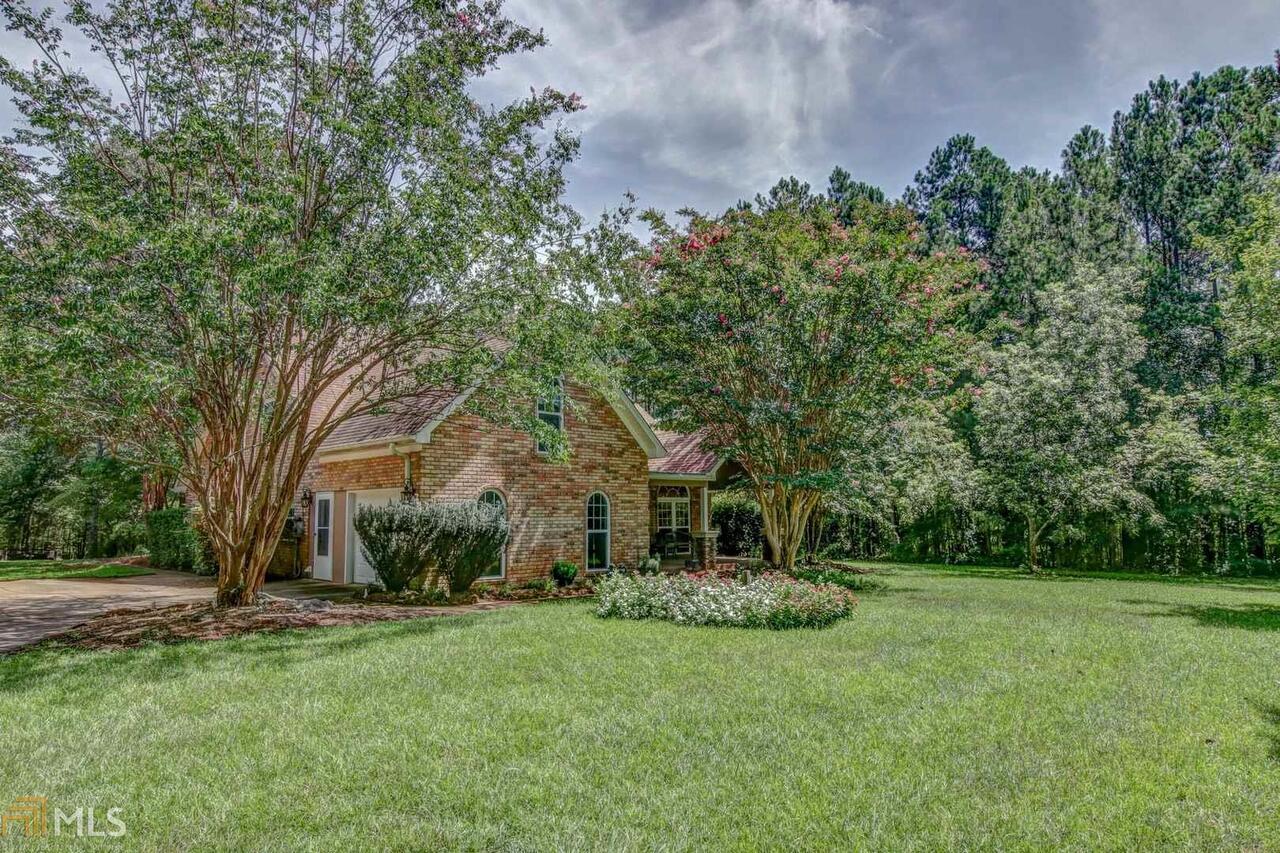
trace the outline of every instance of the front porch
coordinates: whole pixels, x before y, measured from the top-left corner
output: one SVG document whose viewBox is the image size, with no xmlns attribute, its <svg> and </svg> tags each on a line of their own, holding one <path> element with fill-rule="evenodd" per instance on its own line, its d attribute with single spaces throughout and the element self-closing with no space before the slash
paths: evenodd
<svg viewBox="0 0 1280 853">
<path fill-rule="evenodd" d="M 663 572 L 675 572 L 703 568 L 714 565 L 716 554 L 715 533 L 710 524 L 711 483 L 707 480 L 651 478 L 649 494 L 650 526 L 650 554 L 659 557 Z"/>
</svg>

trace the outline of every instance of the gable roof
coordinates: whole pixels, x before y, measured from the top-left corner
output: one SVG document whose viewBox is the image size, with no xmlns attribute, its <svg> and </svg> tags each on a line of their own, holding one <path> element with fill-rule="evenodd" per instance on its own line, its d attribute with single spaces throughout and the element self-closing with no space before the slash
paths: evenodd
<svg viewBox="0 0 1280 853">
<path fill-rule="evenodd" d="M 455 401 L 465 400 L 464 394 L 453 390 L 431 389 L 415 397 L 397 401 L 389 406 L 386 412 L 356 415 L 340 424 L 321 445 L 321 451 L 365 445 L 412 437 L 447 410 L 456 408 Z"/>
<path fill-rule="evenodd" d="M 437 426 L 464 404 L 478 387 L 473 386 L 462 390 L 444 389 L 430 389 L 414 397 L 397 401 L 381 413 L 358 415 L 339 425 L 320 447 L 321 454 L 405 441 L 426 444 Z M 604 394 L 606 398 L 630 433 L 651 460 L 667 455 L 667 450 L 646 417 L 625 394 Z"/>
</svg>

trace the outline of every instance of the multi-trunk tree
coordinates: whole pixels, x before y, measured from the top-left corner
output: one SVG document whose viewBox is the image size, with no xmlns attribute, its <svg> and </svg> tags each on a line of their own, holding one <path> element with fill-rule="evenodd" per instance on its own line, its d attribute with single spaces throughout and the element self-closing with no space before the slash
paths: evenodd
<svg viewBox="0 0 1280 853">
<path fill-rule="evenodd" d="M 615 319 L 632 384 L 663 419 L 679 429 L 703 431 L 704 446 L 738 462 L 762 511 L 764 532 L 774 561 L 782 570 L 793 567 L 810 515 L 825 497 L 858 488 L 856 474 L 869 466 L 865 455 L 883 446 L 888 425 L 904 404 L 945 393 L 966 339 L 953 325 L 970 293 L 975 269 L 962 250 L 930 252 L 922 248 L 919 228 L 908 208 L 863 201 L 841 222 L 837 204 L 792 181 L 780 184 L 767 196 L 714 218 L 694 214 L 686 227 L 674 227 L 655 214 L 649 218 L 657 236 L 651 254 L 624 295 Z"/>
<path fill-rule="evenodd" d="M 71 1 L 65 18 L 78 37 L 64 40 L 47 11 L 5 3 L 7 22 L 42 58 L 26 70 L 7 60 L 0 67 L 25 122 L 0 164 L 4 251 L 0 303 L 7 319 L 2 339 L 10 401 L 50 407 L 134 443 L 142 456 L 154 437 L 172 451 L 178 478 L 195 500 L 219 565 L 217 600 L 227 606 L 255 600 L 306 467 L 325 438 L 347 418 L 412 402 L 423 386 L 464 387 L 488 375 L 514 400 L 535 385 L 520 368 L 567 349 L 558 317 L 599 268 L 575 242 L 582 224 L 562 203 L 563 167 L 577 152 L 577 140 L 558 129 L 557 118 L 581 107 L 578 97 L 547 88 L 495 109 L 475 101 L 470 84 L 505 56 L 541 46 L 543 35 L 504 18 L 497 2 L 406 3 L 370 0 L 315 4 L 292 0 L 150 3 L 119 0 L 103 7 Z M 75 63 L 90 59 L 99 72 L 91 80 Z"/>
</svg>

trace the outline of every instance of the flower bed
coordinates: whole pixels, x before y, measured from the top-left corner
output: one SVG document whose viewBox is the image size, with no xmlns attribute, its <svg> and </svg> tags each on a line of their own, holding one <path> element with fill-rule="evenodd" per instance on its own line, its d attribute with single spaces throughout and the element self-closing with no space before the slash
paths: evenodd
<svg viewBox="0 0 1280 853">
<path fill-rule="evenodd" d="M 603 578 L 597 582 L 597 615 L 604 618 L 662 619 L 682 624 L 780 629 L 806 627 L 824 627 L 852 614 L 857 599 L 845 589 L 829 584 L 817 585 L 778 573 L 765 573 L 744 582 L 712 575 L 653 576 L 618 574 Z"/>
</svg>

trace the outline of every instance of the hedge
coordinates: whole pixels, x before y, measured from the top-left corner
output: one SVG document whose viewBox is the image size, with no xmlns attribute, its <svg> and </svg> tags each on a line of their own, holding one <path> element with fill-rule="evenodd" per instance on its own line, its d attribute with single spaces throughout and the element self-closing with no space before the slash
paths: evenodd
<svg viewBox="0 0 1280 853">
<path fill-rule="evenodd" d="M 150 512 L 145 518 L 147 547 L 150 555 L 149 562 L 153 568 L 169 569 L 207 575 L 216 573 L 216 565 L 200 535 L 191 524 L 187 510 L 180 508 L 170 508 Z"/>
<path fill-rule="evenodd" d="M 719 529 L 718 552 L 726 556 L 757 556 L 761 554 L 762 540 L 762 519 L 759 505 L 753 500 L 745 496 L 732 493 L 719 493 L 713 496 L 711 510 L 712 524 Z"/>
</svg>

